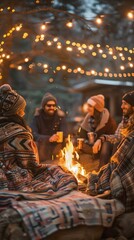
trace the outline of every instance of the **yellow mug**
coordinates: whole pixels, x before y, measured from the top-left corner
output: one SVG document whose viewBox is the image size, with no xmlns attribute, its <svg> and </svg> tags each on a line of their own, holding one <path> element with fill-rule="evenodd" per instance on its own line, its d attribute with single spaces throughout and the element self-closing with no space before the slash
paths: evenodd
<svg viewBox="0 0 134 240">
<path fill-rule="evenodd" d="M 58 136 L 58 140 L 57 141 L 58 143 L 62 143 L 63 141 L 63 132 L 61 131 L 57 131 L 57 133 L 56 133 Z"/>
</svg>

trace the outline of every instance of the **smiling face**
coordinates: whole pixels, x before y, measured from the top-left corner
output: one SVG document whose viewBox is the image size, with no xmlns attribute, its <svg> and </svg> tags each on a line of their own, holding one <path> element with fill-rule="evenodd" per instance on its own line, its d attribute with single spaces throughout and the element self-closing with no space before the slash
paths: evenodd
<svg viewBox="0 0 134 240">
<path fill-rule="evenodd" d="M 122 100 L 121 108 L 123 112 L 123 114 L 125 117 L 129 117 L 133 112 L 134 114 L 134 107 L 133 107 L 128 103 L 124 100 Z"/>
<path fill-rule="evenodd" d="M 45 113 L 47 113 L 47 114 L 52 116 L 52 114 L 53 116 L 55 112 L 57 107 L 56 108 L 56 104 L 55 101 L 51 100 L 47 102 L 48 103 L 44 105 L 44 109 L 43 107 Z"/>
</svg>

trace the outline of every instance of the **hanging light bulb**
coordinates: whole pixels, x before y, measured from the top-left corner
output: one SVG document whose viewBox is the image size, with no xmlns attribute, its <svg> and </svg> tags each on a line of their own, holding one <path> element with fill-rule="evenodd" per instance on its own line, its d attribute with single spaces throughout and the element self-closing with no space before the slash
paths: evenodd
<svg viewBox="0 0 134 240">
<path fill-rule="evenodd" d="M 42 24 L 41 27 L 42 30 L 45 30 L 46 29 L 46 25 L 44 24 Z"/>
<path fill-rule="evenodd" d="M 73 25 L 72 21 L 70 21 L 66 23 L 66 26 L 70 28 L 74 27 L 73 26 Z"/>
<path fill-rule="evenodd" d="M 99 25 L 101 25 L 103 21 L 102 22 L 102 18 L 98 17 L 99 18 L 96 18 L 95 22 Z"/>
<path fill-rule="evenodd" d="M 127 15 L 129 19 L 134 19 L 134 11 L 133 10 L 129 12 L 128 11 Z"/>
</svg>

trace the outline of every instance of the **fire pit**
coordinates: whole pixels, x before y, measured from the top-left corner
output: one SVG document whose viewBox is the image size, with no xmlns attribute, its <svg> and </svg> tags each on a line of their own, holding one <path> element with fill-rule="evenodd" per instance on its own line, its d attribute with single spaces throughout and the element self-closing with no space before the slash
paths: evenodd
<svg viewBox="0 0 134 240">
<path fill-rule="evenodd" d="M 87 179 L 87 173 L 83 166 L 78 162 L 79 160 L 79 155 L 74 146 L 73 145 L 73 141 L 72 143 L 71 138 L 69 134 L 67 140 L 66 145 L 61 151 L 61 155 L 59 160 L 59 164 L 62 168 L 66 168 L 68 170 L 74 175 L 78 182 L 79 187 L 80 189 L 85 188 L 85 186 Z"/>
</svg>

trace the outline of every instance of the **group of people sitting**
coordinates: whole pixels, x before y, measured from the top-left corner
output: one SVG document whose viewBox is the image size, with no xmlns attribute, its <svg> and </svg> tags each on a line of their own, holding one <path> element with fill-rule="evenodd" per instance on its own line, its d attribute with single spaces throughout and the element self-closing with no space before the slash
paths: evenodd
<svg viewBox="0 0 134 240">
<path fill-rule="evenodd" d="M 105 105 L 104 97 L 103 95 L 99 95 L 90 97 L 87 101 L 88 108 L 88 112 L 79 129 L 78 134 L 81 137 L 85 139 L 83 146 L 83 150 L 84 152 L 93 154 L 95 158 L 99 159 L 99 169 L 110 161 L 111 156 L 114 154 L 117 149 L 118 145 L 121 141 L 123 137 L 122 131 L 127 125 L 131 116 L 133 115 L 134 111 L 134 91 L 132 91 L 124 94 L 122 98 L 122 102 L 121 107 L 123 114 L 121 122 L 117 125 L 115 121 L 111 116 L 108 110 L 104 107 Z M 96 137 L 94 142 L 91 146 L 88 140 L 88 132 L 92 132 L 96 133 Z"/>
<path fill-rule="evenodd" d="M 77 139 L 83 139 L 82 146 L 79 152 L 80 156 L 84 153 L 91 155 L 94 159 L 98 159 L 99 163 L 98 170 L 103 166 L 109 162 L 111 157 L 117 149 L 117 147 L 123 136 L 122 134 L 122 130 L 126 125 L 130 117 L 133 113 L 134 109 L 134 91 L 125 94 L 122 98 L 122 103 L 121 107 L 122 109 L 123 115 L 121 123 L 117 127 L 117 124 L 113 117 L 110 114 L 109 110 L 105 106 L 105 100 L 104 96 L 100 94 L 92 96 L 87 100 L 87 113 L 84 119 L 75 135 L 74 140 L 74 146 L 77 147 L 78 143 Z M 42 163 L 48 160 L 56 159 L 59 155 L 60 151 L 65 145 L 68 134 L 70 134 L 68 131 L 66 116 L 64 112 L 58 107 L 57 99 L 50 93 L 46 93 L 42 98 L 41 107 L 36 109 L 31 125 L 32 132 L 38 149 L 40 162 Z M 57 132 L 62 130 L 63 134 L 63 142 L 59 144 Z M 88 136 L 89 133 L 93 133 L 95 137 L 94 138 L 94 142 L 91 143 Z"/>
<path fill-rule="evenodd" d="M 58 131 L 63 131 L 65 140 L 68 134 L 66 119 L 65 115 L 62 110 L 58 108 L 57 99 L 50 93 L 45 94 L 42 100 L 41 108 L 37 109 L 30 128 L 27 125 L 24 119 L 26 103 L 25 99 L 15 91 L 7 84 L 5 84 L 0 87 L 0 177 L 0 189 L 4 188 L 6 182 L 6 178 L 9 178 L 11 185 L 11 180 L 15 177 L 16 165 L 18 169 L 27 169 L 29 172 L 28 179 L 31 180 L 31 173 L 35 177 L 42 173 L 44 168 L 42 163 L 45 163 L 45 160 L 53 156 L 57 155 L 64 144 L 64 140 L 62 143 L 58 143 L 59 138 L 57 134 Z M 115 121 L 110 115 L 109 111 L 105 108 L 105 103 L 104 96 L 100 94 L 95 96 L 90 97 L 87 101 L 88 108 L 88 112 L 78 131 L 77 136 L 84 139 L 83 152 L 84 150 L 84 145 L 88 145 L 85 148 L 88 154 L 88 150 L 92 154 L 96 155 L 100 162 L 99 171 L 103 168 L 106 170 L 105 166 L 114 162 L 116 167 L 122 162 L 124 161 L 125 166 L 123 170 L 126 174 L 131 171 L 128 184 L 133 190 L 133 185 L 134 179 L 133 175 L 134 155 L 134 90 L 125 94 L 122 98 L 122 103 L 121 107 L 123 112 L 123 117 L 121 122 L 117 128 Z M 92 145 L 88 140 L 88 132 L 96 132 L 96 137 L 95 141 Z M 117 144 L 116 148 L 113 155 L 113 144 Z M 4 182 L 1 181 L 2 176 L 6 176 Z M 130 196 L 128 196 L 129 200 L 127 204 L 131 205 Z M 26 175 L 25 171 L 21 171 L 21 175 Z M 13 168 L 14 175 L 10 176 Z M 129 161 L 128 168 L 126 171 L 127 166 L 127 162 Z M 100 176 L 104 175 L 102 171 Z M 126 189 L 128 186 L 122 186 Z M 110 168 L 110 172 L 114 168 Z M 95 193 L 98 194 L 99 190 Z M 114 193 L 114 188 L 112 188 L 112 189 Z M 97 176 L 97 182 L 98 180 L 98 175 Z M 134 200 L 134 197 L 131 200 Z"/>
</svg>

